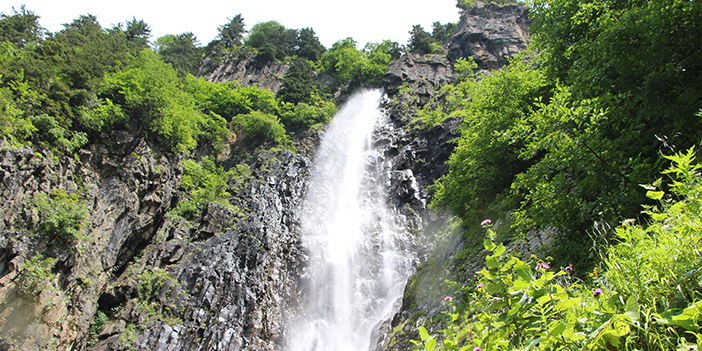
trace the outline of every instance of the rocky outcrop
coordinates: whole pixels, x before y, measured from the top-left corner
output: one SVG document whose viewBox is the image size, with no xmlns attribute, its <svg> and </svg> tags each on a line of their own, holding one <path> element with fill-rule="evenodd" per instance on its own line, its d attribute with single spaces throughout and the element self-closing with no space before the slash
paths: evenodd
<svg viewBox="0 0 702 351">
<path fill-rule="evenodd" d="M 111 334 L 123 325 L 142 323 L 133 329 L 128 344 L 143 350 L 278 350 L 283 341 L 285 320 L 297 309 L 295 296 L 300 266 L 304 256 L 300 249 L 297 213 L 297 208 L 304 197 L 309 161 L 288 151 L 281 151 L 276 153 L 263 155 L 251 166 L 259 171 L 240 192 L 233 196 L 239 206 L 245 207 L 246 218 L 236 219 L 237 214 L 217 204 L 210 204 L 204 211 L 198 226 L 188 228 L 192 233 L 188 236 L 183 223 L 174 223 L 164 228 L 161 242 L 151 244 L 142 258 L 147 266 L 160 265 L 175 260 L 177 264 L 167 267 L 174 283 L 162 286 L 156 305 L 172 306 L 175 318 L 151 318 L 137 305 L 139 298 L 123 297 L 121 302 L 111 297 L 118 294 L 109 291 L 100 308 L 108 310 L 121 305 L 120 316 L 104 327 L 100 337 L 105 338 L 94 346 L 95 351 L 121 349 L 125 344 L 125 332 Z M 187 243 L 194 238 L 208 238 L 201 242 Z"/>
<path fill-rule="evenodd" d="M 94 146 L 79 153 L 76 158 L 55 155 L 44 148 L 4 148 L 1 152 L 0 178 L 1 190 L 0 213 L 3 219 L 0 228 L 0 304 L 0 348 L 14 350 L 71 349 L 86 334 L 98 307 L 97 303 L 99 295 L 115 274 L 119 274 L 149 242 L 163 222 L 165 213 L 171 206 L 179 180 L 180 171 L 175 161 L 155 152 L 143 140 L 121 135 L 116 135 L 108 141 L 112 147 Z M 57 189 L 69 194 L 80 194 L 80 205 L 88 209 L 83 236 L 74 249 L 65 248 L 31 230 L 39 215 L 34 204 L 34 195 L 41 192 L 49 193 Z M 36 265 L 29 264 L 30 259 L 47 255 L 56 259 L 50 275 L 44 278 L 35 274 Z M 21 281 L 37 283 L 33 291 L 17 289 Z"/>
<path fill-rule="evenodd" d="M 452 65 L 446 58 L 440 55 L 422 55 L 414 53 L 409 53 L 396 60 L 391 62 L 388 70 L 383 79 L 383 85 L 389 95 L 396 95 L 403 84 L 416 94 L 423 97 L 432 96 L 437 88 L 443 84 L 452 83 L 454 79 Z"/>
<path fill-rule="evenodd" d="M 276 93 L 282 87 L 282 78 L 286 75 L 289 68 L 288 64 L 280 62 L 259 62 L 255 53 L 249 53 L 242 58 L 236 57 L 226 58 L 222 64 L 216 65 L 215 69 L 209 72 L 201 71 L 198 75 L 203 77 L 209 81 L 220 83 L 221 82 L 237 81 L 241 86 L 255 86 L 262 89 L 266 89 Z M 212 60 L 212 58 L 208 58 L 202 67 L 209 67 L 207 60 Z"/>
<path fill-rule="evenodd" d="M 527 48 L 529 39 L 529 26 L 530 22 L 527 9 L 521 5 L 500 6 L 495 4 L 476 1 L 474 6 L 463 12 L 456 31 L 451 40 L 449 55 L 452 62 L 462 58 L 473 57 L 479 68 L 485 70 L 497 69 L 507 64 L 509 59 Z"/>
</svg>

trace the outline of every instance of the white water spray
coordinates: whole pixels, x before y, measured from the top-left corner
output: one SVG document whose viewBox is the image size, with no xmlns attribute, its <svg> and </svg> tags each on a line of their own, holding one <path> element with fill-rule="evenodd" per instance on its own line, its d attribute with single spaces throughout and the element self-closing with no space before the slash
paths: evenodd
<svg viewBox="0 0 702 351">
<path fill-rule="evenodd" d="M 301 217 L 302 240 L 309 257 L 309 265 L 305 273 L 305 290 L 306 306 L 288 334 L 288 350 L 293 351 L 365 351 L 369 349 L 373 328 L 380 322 L 389 318 L 395 313 L 407 279 L 412 272 L 415 256 L 408 247 L 412 240 L 399 215 L 388 206 L 387 193 L 390 171 L 384 169 L 383 157 L 373 150 L 371 137 L 374 129 L 383 124 L 385 118 L 379 109 L 380 91 L 374 90 L 359 93 L 353 96 L 331 122 L 319 148 L 305 201 L 306 205 Z"/>
</svg>

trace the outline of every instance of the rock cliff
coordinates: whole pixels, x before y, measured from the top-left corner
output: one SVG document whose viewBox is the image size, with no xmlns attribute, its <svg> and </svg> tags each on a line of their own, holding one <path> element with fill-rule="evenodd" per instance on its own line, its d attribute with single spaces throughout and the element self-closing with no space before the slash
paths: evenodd
<svg viewBox="0 0 702 351">
<path fill-rule="evenodd" d="M 497 69 L 507 64 L 509 59 L 527 48 L 529 39 L 529 26 L 530 22 L 527 9 L 520 5 L 499 6 L 495 4 L 476 1 L 475 5 L 462 13 L 461 18 L 456 31 L 452 38 L 449 50 L 449 56 L 453 62 L 461 57 L 465 58 L 473 57 L 479 68 L 485 70 Z"/>
<path fill-rule="evenodd" d="M 300 275 L 307 259 L 300 244 L 298 209 L 304 197 L 318 133 L 312 131 L 299 141 L 301 152 L 281 151 L 261 151 L 245 157 L 232 153 L 223 165 L 247 164 L 252 174 L 238 180 L 229 200 L 233 207 L 210 203 L 190 221 L 168 213 L 186 196 L 181 187 L 183 173 L 182 158 L 164 152 L 143 138 L 122 131 L 110 136 L 103 144 L 88 146 L 76 154 L 56 153 L 42 146 L 18 147 L 0 143 L 0 350 L 283 350 L 288 317 L 299 312 Z M 392 63 L 383 83 L 389 97 L 384 106 L 389 120 L 376 131 L 375 144 L 382 146 L 380 163 L 390 186 L 392 208 L 401 213 L 414 233 L 429 228 L 423 243 L 418 235 L 416 245 L 423 260 L 429 253 L 431 228 L 442 226 L 443 218 L 426 209 L 431 196 L 430 185 L 448 170 L 444 163 L 451 154 L 461 121 L 454 117 L 426 130 L 407 127 L 417 107 L 428 101 L 440 85 L 454 81 L 451 60 L 472 55 L 484 70 L 501 66 L 518 50 L 524 49 L 528 34 L 524 9 L 514 6 L 502 8 L 485 5 L 464 14 L 446 57 L 409 54 Z M 88 211 L 74 250 L 66 250 L 34 230 L 40 218 L 33 194 L 48 193 L 58 190 L 73 197 Z M 253 55 L 241 60 L 227 62 L 204 76 L 217 82 L 234 80 L 276 92 L 289 66 L 279 63 L 258 66 Z M 408 289 L 406 306 L 398 317 L 379 324 L 374 335 L 374 351 L 404 344 L 388 337 L 389 330 L 401 328 L 416 306 L 409 303 L 421 298 Z M 39 253 L 55 258 L 51 271 L 42 276 L 41 264 L 31 259 Z M 31 294 L 19 288 L 21 282 L 40 282 Z"/>
</svg>

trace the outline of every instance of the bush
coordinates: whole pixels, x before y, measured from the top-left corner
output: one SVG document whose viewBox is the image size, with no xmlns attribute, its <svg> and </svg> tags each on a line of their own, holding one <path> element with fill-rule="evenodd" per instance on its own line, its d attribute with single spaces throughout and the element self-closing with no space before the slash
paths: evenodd
<svg viewBox="0 0 702 351">
<path fill-rule="evenodd" d="M 268 142 L 272 142 L 278 145 L 284 146 L 288 146 L 292 143 L 287 137 L 285 129 L 276 116 L 258 111 L 254 111 L 245 115 L 238 115 L 232 119 L 232 124 L 239 126 L 239 130 L 244 140 L 251 145 Z"/>
<path fill-rule="evenodd" d="M 44 259 L 42 259 L 37 255 L 25 262 L 21 271 L 15 281 L 18 292 L 22 297 L 32 300 L 36 299 L 39 292 L 47 287 L 47 280 L 53 276 L 52 270 L 56 261 L 51 257 Z"/>
<path fill-rule="evenodd" d="M 35 230 L 38 234 L 42 236 L 51 244 L 64 247 L 73 247 L 79 239 L 86 239 L 88 238 L 80 233 L 84 229 L 87 218 L 87 209 L 84 203 L 79 200 L 78 194 L 68 195 L 65 191 L 58 189 L 54 189 L 50 195 L 43 193 L 36 193 L 33 198 L 33 204 L 39 215 L 39 220 Z"/>
<path fill-rule="evenodd" d="M 296 105 L 290 104 L 285 104 L 281 113 L 281 121 L 288 130 L 305 130 L 315 125 L 325 124 L 330 122 L 332 118 L 337 111 L 336 106 L 330 102 L 320 102 L 314 105 L 309 105 L 305 103 L 300 103 Z"/>
<path fill-rule="evenodd" d="M 527 262 L 506 252 L 505 246 L 493 243 L 494 233 L 488 228 L 488 238 L 484 240 L 485 249 L 491 252 L 476 284 L 464 287 L 472 292 L 465 300 L 472 302 L 462 316 L 452 308 L 447 314 L 452 322 L 442 332 L 444 336 L 443 349 L 450 350 L 480 349 L 485 351 L 503 349 L 576 350 L 649 350 L 688 349 L 692 344 L 702 342 L 702 297 L 699 243 L 702 238 L 702 192 L 700 166 L 693 163 L 695 154 L 691 150 L 668 158 L 674 165 L 663 173 L 675 175 L 670 188 L 675 200 L 660 189 L 660 182 L 647 186 L 649 198 L 660 200 L 660 208 L 649 207 L 644 211 L 652 218 L 646 227 L 626 223 L 614 231 L 621 242 L 608 250 L 602 267 L 589 274 L 592 280 L 585 283 L 571 276 L 573 267 L 550 268 L 549 262 L 531 257 Z M 424 329 L 417 344 L 430 351 L 436 347 L 436 339 Z"/>
<path fill-rule="evenodd" d="M 185 192 L 190 194 L 190 198 L 186 200 L 181 200 L 176 207 L 169 215 L 179 216 L 190 220 L 197 216 L 209 203 L 217 203 L 229 208 L 235 209 L 229 202 L 230 190 L 235 189 L 241 185 L 241 181 L 250 175 L 250 169 L 244 165 L 240 165 L 225 172 L 221 166 L 217 166 L 211 158 L 203 158 L 200 165 L 193 160 L 187 160 L 183 161 L 184 172 L 181 183 L 181 187 Z"/>
</svg>

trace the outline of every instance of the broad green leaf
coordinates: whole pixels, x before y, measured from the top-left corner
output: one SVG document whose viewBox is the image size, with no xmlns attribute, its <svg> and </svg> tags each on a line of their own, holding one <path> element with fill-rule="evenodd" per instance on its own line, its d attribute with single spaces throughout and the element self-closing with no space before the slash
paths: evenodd
<svg viewBox="0 0 702 351">
<path fill-rule="evenodd" d="M 647 191 L 646 194 L 647 197 L 654 200 L 658 200 L 662 199 L 665 193 L 662 191 Z"/>
<path fill-rule="evenodd" d="M 568 309 L 580 303 L 581 299 L 582 298 L 569 298 L 571 299 L 564 300 L 558 303 L 555 308 L 560 311 Z"/>
<path fill-rule="evenodd" d="M 549 335 L 553 337 L 558 336 L 566 329 L 566 326 L 560 321 L 554 321 L 549 327 Z"/>
<path fill-rule="evenodd" d="M 529 350 L 537 345 L 541 342 L 542 338 L 534 338 L 536 339 L 532 339 L 525 342 L 526 350 Z"/>
<path fill-rule="evenodd" d="M 501 256 L 506 250 L 505 246 L 502 244 L 500 244 L 494 251 L 494 256 Z"/>
<path fill-rule="evenodd" d="M 486 258 L 486 264 L 487 268 L 491 269 L 499 267 L 500 263 L 495 257 L 491 256 L 488 255 Z"/>
<path fill-rule="evenodd" d="M 426 341 L 424 340 L 428 340 L 429 336 L 428 332 L 423 326 L 419 326 L 418 329 L 419 329 L 419 333 L 421 340 Z"/>
<path fill-rule="evenodd" d="M 436 339 L 429 339 L 431 340 L 427 340 L 425 346 L 425 350 L 430 351 L 434 351 L 436 347 L 437 343 Z"/>
<path fill-rule="evenodd" d="M 625 315 L 629 317 L 631 321 L 635 323 L 638 322 L 639 318 L 639 306 L 640 308 L 637 298 L 633 295 L 627 299 L 625 307 Z"/>
<path fill-rule="evenodd" d="M 520 260 L 518 260 L 514 265 L 514 270 L 518 277 L 523 280 L 530 283 L 534 280 L 533 273 L 532 275 L 531 267 L 524 262 Z"/>
<path fill-rule="evenodd" d="M 486 250 L 490 251 L 494 251 L 496 247 L 495 243 L 491 240 L 486 238 L 485 240 L 484 238 L 484 246 Z"/>
</svg>

